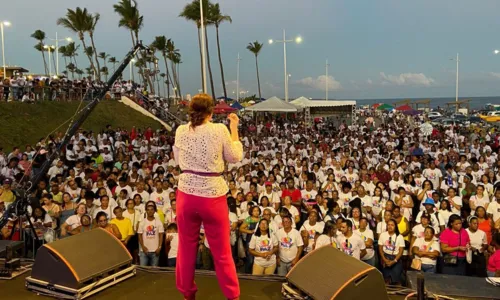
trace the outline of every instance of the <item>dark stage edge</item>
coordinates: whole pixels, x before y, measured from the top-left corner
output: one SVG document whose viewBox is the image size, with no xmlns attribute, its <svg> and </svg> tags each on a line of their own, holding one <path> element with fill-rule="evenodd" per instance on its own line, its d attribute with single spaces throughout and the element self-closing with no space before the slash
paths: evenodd
<svg viewBox="0 0 500 300">
<path fill-rule="evenodd" d="M 157 299 L 165 296 L 169 299 L 178 300 L 184 299 L 175 287 L 175 274 L 171 273 L 152 273 L 138 270 L 137 275 L 86 299 L 136 299 Z M 240 300 L 261 299 L 281 299 L 281 282 L 240 279 L 241 296 Z M 4 300 L 17 299 L 21 300 L 38 299 L 55 299 L 50 297 L 40 296 L 33 292 L 29 291 L 25 288 L 25 277 L 30 276 L 30 272 L 11 280 L 0 280 L 0 299 Z M 215 276 L 201 275 L 196 275 L 196 281 L 198 288 L 197 299 L 224 299 Z"/>
</svg>

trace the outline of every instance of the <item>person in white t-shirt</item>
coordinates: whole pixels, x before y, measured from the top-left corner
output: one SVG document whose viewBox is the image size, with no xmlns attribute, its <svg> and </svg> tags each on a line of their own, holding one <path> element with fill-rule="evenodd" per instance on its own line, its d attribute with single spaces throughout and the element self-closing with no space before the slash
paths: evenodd
<svg viewBox="0 0 500 300">
<path fill-rule="evenodd" d="M 440 254 L 440 246 L 439 242 L 435 238 L 435 233 L 434 228 L 429 226 L 425 228 L 423 237 L 418 237 L 413 244 L 412 251 L 416 259 L 421 259 L 421 271 L 428 273 L 436 273 L 436 269 L 437 259 Z"/>
<path fill-rule="evenodd" d="M 279 259 L 277 260 L 278 268 L 278 275 L 285 276 L 291 269 L 299 260 L 301 256 L 303 249 L 303 242 L 302 238 L 300 234 L 296 229 L 292 228 L 292 219 L 288 216 L 282 217 L 283 223 L 283 228 L 278 231 L 277 235 L 279 246 Z"/>
<path fill-rule="evenodd" d="M 167 227 L 166 232 L 165 245 L 167 249 L 169 249 L 167 256 L 168 257 L 167 264 L 168 267 L 176 267 L 176 261 L 178 249 L 178 241 L 179 243 L 178 237 L 177 224 L 175 223 L 170 223 Z"/>
<path fill-rule="evenodd" d="M 492 219 L 494 223 L 494 227 L 498 230 L 500 230 L 500 189 L 499 189 L 495 191 L 495 196 L 492 201 L 488 207 L 487 211 L 488 217 L 492 218 Z"/>
<path fill-rule="evenodd" d="M 161 221 L 157 218 L 155 218 L 156 206 L 151 203 L 147 203 L 146 208 L 146 218 L 140 222 L 137 233 L 139 238 L 140 250 L 139 254 L 141 266 L 158 266 L 160 253 L 164 234 L 164 227 Z"/>
<path fill-rule="evenodd" d="M 394 219 L 390 219 L 387 223 L 387 231 L 381 233 L 378 242 L 379 248 L 378 250 L 381 258 L 382 272 L 386 283 L 391 284 L 397 284 L 401 282 L 403 269 L 401 259 L 404 251 L 405 245 L 404 239 L 402 235 L 400 235 L 398 228 L 397 223 Z"/>
<path fill-rule="evenodd" d="M 368 220 L 366 217 L 362 217 L 359 222 L 359 229 L 354 230 L 354 233 L 361 237 L 365 245 L 366 250 L 366 254 L 360 259 L 371 266 L 376 266 L 375 252 L 373 246 L 374 242 L 374 235 L 372 230 L 368 226 Z"/>
<path fill-rule="evenodd" d="M 307 236 L 308 241 L 306 246 L 303 250 L 308 253 L 313 250 L 315 241 L 316 235 L 322 233 L 324 228 L 324 223 L 320 221 L 318 223 L 318 212 L 312 209 L 309 213 L 308 219 L 303 224 L 300 230 L 302 236 Z"/>
<path fill-rule="evenodd" d="M 318 249 L 319 248 L 327 245 L 332 246 L 336 249 L 338 249 L 337 241 L 336 239 L 338 231 L 337 230 L 337 226 L 335 222 L 330 220 L 325 222 L 325 224 L 323 232 L 316 240 L 314 244 L 314 249 Z"/>
<path fill-rule="evenodd" d="M 482 206 L 483 207 L 487 210 L 490 200 L 486 194 L 485 196 L 484 190 L 485 190 L 483 185 L 478 185 L 476 188 L 476 194 L 471 196 L 469 200 L 470 207 L 471 209 L 471 214 L 474 215 L 474 210 L 475 212 L 476 207 Z"/>
<path fill-rule="evenodd" d="M 483 277 L 487 277 L 486 270 L 486 262 L 485 253 L 487 253 L 488 245 L 486 233 L 478 228 L 478 218 L 475 216 L 470 216 L 468 219 L 469 228 L 466 229 L 467 234 L 469 235 L 470 243 L 470 251 L 472 251 L 472 259 L 471 263 L 466 265 L 466 272 L 467 276 Z"/>
<path fill-rule="evenodd" d="M 255 257 L 254 260 L 252 272 L 252 275 L 270 275 L 274 274 L 276 267 L 276 253 L 278 253 L 278 241 L 275 235 L 270 233 L 269 228 L 269 224 L 267 219 L 262 219 L 259 224 L 255 234 L 253 234 L 249 244 L 249 250 L 251 254 Z"/>
<path fill-rule="evenodd" d="M 337 237 L 337 245 L 339 245 L 339 250 L 350 256 L 355 258 L 359 260 L 366 255 L 366 247 L 364 242 L 359 235 L 353 233 L 352 227 L 353 225 L 351 220 L 343 220 L 341 224 L 340 229 L 342 234 Z"/>
</svg>

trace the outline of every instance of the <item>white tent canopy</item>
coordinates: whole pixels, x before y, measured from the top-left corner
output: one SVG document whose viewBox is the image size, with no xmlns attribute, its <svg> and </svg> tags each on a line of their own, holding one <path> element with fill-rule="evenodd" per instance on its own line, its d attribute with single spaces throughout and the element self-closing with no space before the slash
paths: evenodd
<svg viewBox="0 0 500 300">
<path fill-rule="evenodd" d="M 327 100 L 329 101 L 321 100 L 311 100 L 304 97 L 300 97 L 290 102 L 291 103 L 298 106 L 305 108 L 306 107 L 328 107 L 349 106 L 356 105 L 356 101 L 354 100 Z"/>
<path fill-rule="evenodd" d="M 297 107 L 292 104 L 286 102 L 282 100 L 277 97 L 272 97 L 270 98 L 257 104 L 245 108 L 246 111 L 263 112 L 297 112 Z"/>
<path fill-rule="evenodd" d="M 304 107 L 308 107 L 310 104 L 311 100 L 310 100 L 305 97 L 300 97 L 290 102 L 291 104 L 304 108 Z"/>
</svg>

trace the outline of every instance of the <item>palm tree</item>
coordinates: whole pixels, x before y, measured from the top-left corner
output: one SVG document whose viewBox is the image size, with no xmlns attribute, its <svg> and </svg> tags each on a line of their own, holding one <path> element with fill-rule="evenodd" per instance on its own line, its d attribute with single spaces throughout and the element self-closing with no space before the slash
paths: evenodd
<svg viewBox="0 0 500 300">
<path fill-rule="evenodd" d="M 100 74 L 101 70 L 100 65 L 97 54 L 97 50 L 94 41 L 94 36 L 95 28 L 97 24 L 100 19 L 100 14 L 98 13 L 93 14 L 95 15 L 89 14 L 87 17 L 87 21 L 89 25 L 87 31 L 90 37 L 92 46 L 93 48 L 94 56 L 97 66 L 97 67 L 98 72 L 97 77 L 99 81 L 101 77 Z"/>
<path fill-rule="evenodd" d="M 74 73 L 75 73 L 77 69 L 75 65 L 76 64 L 73 64 L 72 62 L 70 63 L 66 66 L 66 68 L 70 73 L 71 71 L 72 76 L 72 79 L 74 79 Z"/>
<path fill-rule="evenodd" d="M 85 69 L 86 73 L 89 77 L 93 75 L 91 74 L 95 74 L 94 71 L 94 67 L 88 67 L 86 68 Z"/>
<path fill-rule="evenodd" d="M 260 52 L 263 47 L 263 44 L 258 42 L 259 41 L 254 41 L 256 42 L 250 43 L 248 44 L 247 49 L 255 55 L 256 68 L 258 85 L 259 97 L 260 100 L 262 97 L 261 92 L 260 81 L 258 63 L 258 56 Z"/>
<path fill-rule="evenodd" d="M 119 23 L 119 27 L 124 27 L 130 31 L 133 46 L 134 48 L 138 42 L 139 44 L 139 30 L 144 26 L 143 18 L 138 9 L 138 3 L 134 0 L 122 0 L 117 4 L 113 5 L 114 10 L 120 17 Z M 142 63 L 138 73 L 142 76 L 144 81 L 149 85 L 151 91 L 154 92 L 154 86 L 151 81 L 149 77 L 145 76 L 145 72 L 143 72 L 141 68 L 145 67 L 145 63 L 143 67 Z M 143 59 L 146 58 L 145 54 L 142 51 L 140 54 Z"/>
<path fill-rule="evenodd" d="M 227 93 L 222 60 L 220 47 L 219 32 L 219 27 L 223 22 L 227 22 L 232 23 L 231 17 L 227 15 L 224 15 L 221 13 L 219 3 L 215 3 L 209 7 L 209 22 L 215 25 L 216 31 L 216 35 L 218 54 L 220 69 L 221 73 L 222 85 L 225 99 L 227 99 Z"/>
<path fill-rule="evenodd" d="M 164 73 L 160 73 L 160 77 L 161 77 L 164 84 L 162 84 L 163 86 L 163 95 L 168 94 L 165 91 L 165 83 L 169 82 L 165 80 L 166 74 Z M 167 101 L 169 98 L 168 96 Z"/>
<path fill-rule="evenodd" d="M 114 73 L 116 69 L 115 67 L 118 62 L 116 59 L 116 57 L 110 57 L 108 60 L 108 62 L 112 64 L 113 66 L 113 71 Z"/>
<path fill-rule="evenodd" d="M 93 16 L 88 12 L 86 8 L 82 9 L 77 6 L 76 10 L 68 9 L 65 18 L 60 18 L 57 20 L 57 24 L 62 26 L 77 34 L 85 50 L 88 48 L 85 41 L 84 33 L 89 31 L 92 25 L 89 21 Z M 98 74 L 97 70 L 91 55 L 88 55 L 88 51 L 85 51 L 89 60 L 90 64 L 90 68 L 94 69 L 94 74 Z"/>
<path fill-rule="evenodd" d="M 109 70 L 108 70 L 107 66 L 105 66 L 101 68 L 101 73 L 105 75 L 106 81 L 108 80 L 108 74 Z"/>
<path fill-rule="evenodd" d="M 99 58 L 103 60 L 104 64 L 104 67 L 100 70 L 106 70 L 106 74 L 105 74 L 106 76 L 106 81 L 108 80 L 107 76 L 109 71 L 107 67 L 107 63 L 106 65 L 107 60 L 110 55 L 105 53 L 106 52 L 100 52 L 98 56 Z M 104 73 L 105 72 L 101 71 L 102 72 Z"/>
<path fill-rule="evenodd" d="M 174 71 L 175 69 L 175 75 L 177 86 L 176 90 L 179 97 L 180 99 L 182 96 L 179 72 L 179 67 L 182 62 L 181 58 L 181 54 L 177 52 L 172 55 L 171 55 L 170 59 L 172 62 L 172 67 Z"/>
<path fill-rule="evenodd" d="M 171 77 L 170 75 L 167 57 L 167 50 L 168 52 L 167 45 L 167 38 L 164 36 L 156 36 L 154 41 L 152 44 L 154 48 L 161 52 L 162 56 L 163 57 L 166 70 L 166 74 L 167 80 L 166 82 L 167 86 L 167 99 L 170 99 L 170 83 L 172 83 Z"/>
<path fill-rule="evenodd" d="M 89 47 L 84 48 L 84 52 L 88 57 L 92 57 L 94 53 L 93 48 L 92 46 L 87 46 Z M 91 66 L 94 71 L 94 74 L 93 72 L 94 79 L 96 78 L 97 74 L 95 71 L 95 67 L 96 66 L 92 67 L 92 64 Z"/>
<path fill-rule="evenodd" d="M 80 68 L 76 68 L 75 71 L 76 74 L 79 75 L 79 79 L 83 78 L 81 77 L 83 76 L 80 76 L 84 74 L 83 70 L 79 69 Z"/>
<path fill-rule="evenodd" d="M 76 68 L 78 68 L 77 59 L 76 61 L 76 56 L 78 56 L 78 50 L 80 47 L 80 45 L 76 45 L 74 41 L 66 45 L 66 50 L 67 54 L 70 59 L 70 63 L 72 58 L 73 58 L 73 61 Z"/>
<path fill-rule="evenodd" d="M 170 38 L 167 42 L 167 56 L 171 62 L 171 63 L 173 82 L 175 88 L 174 90 L 176 97 L 182 95 L 179 82 L 179 78 L 177 72 L 176 65 L 181 62 L 180 61 L 180 57 L 181 57 L 178 49 L 176 49 L 174 41 L 173 42 Z"/>
<path fill-rule="evenodd" d="M 45 46 L 44 41 L 46 37 L 46 33 L 40 30 L 36 30 L 31 36 L 33 38 L 37 40 L 38 42 L 34 47 L 34 48 L 42 53 L 42 57 L 44 65 L 45 74 L 48 74 L 47 62 L 46 61 L 44 51 L 45 53 L 44 44 Z"/>
<path fill-rule="evenodd" d="M 201 38 L 204 33 L 206 41 L 207 59 L 207 64 L 211 83 L 212 95 L 215 99 L 214 87 L 213 82 L 213 77 L 211 71 L 211 66 L 209 57 L 208 46 L 207 32 L 205 26 L 205 32 L 200 32 L 201 24 L 200 5 L 200 1 L 203 1 L 204 15 L 204 25 L 207 25 L 208 9 L 210 5 L 209 0 L 193 0 L 192 2 L 186 5 L 182 11 L 179 16 L 187 20 L 195 23 L 197 27 L 198 31 L 198 40 L 199 44 L 200 56 L 201 74 L 203 79 L 203 66 L 202 57 Z"/>
<path fill-rule="evenodd" d="M 60 54 L 61 54 L 63 58 L 65 63 L 64 65 L 67 66 L 67 59 L 68 55 L 67 54 L 67 50 L 66 46 L 60 46 L 58 50 Z M 66 66 L 66 71 L 67 69 L 67 68 Z"/>
</svg>

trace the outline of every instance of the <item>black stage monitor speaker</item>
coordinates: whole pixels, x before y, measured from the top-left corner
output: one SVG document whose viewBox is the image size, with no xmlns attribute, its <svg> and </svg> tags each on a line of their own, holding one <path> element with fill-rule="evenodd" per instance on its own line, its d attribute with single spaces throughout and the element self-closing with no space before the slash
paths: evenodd
<svg viewBox="0 0 500 300">
<path fill-rule="evenodd" d="M 374 267 L 347 255 L 331 246 L 325 246 L 315 250 L 307 255 L 296 264 L 286 276 L 289 283 L 304 293 L 317 300 L 333 299 L 338 300 L 369 299 L 383 300 L 388 298 L 383 277 L 381 273 Z"/>
<path fill-rule="evenodd" d="M 112 273 L 131 266 L 132 258 L 124 245 L 114 236 L 108 232 L 102 229 L 97 229 L 79 234 L 44 245 L 39 249 L 32 269 L 31 278 L 35 280 L 49 283 L 51 285 L 58 285 L 73 289 L 79 289 L 97 278 L 105 277 Z"/>
</svg>

